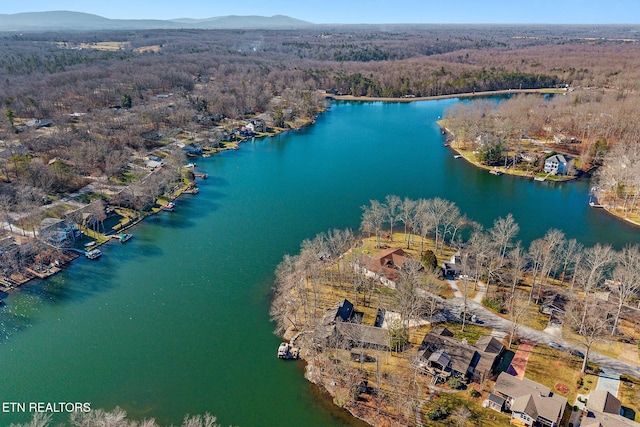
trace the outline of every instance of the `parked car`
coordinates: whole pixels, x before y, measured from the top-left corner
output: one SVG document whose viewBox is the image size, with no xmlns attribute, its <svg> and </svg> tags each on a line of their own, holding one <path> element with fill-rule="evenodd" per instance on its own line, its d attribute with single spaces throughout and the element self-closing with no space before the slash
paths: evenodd
<svg viewBox="0 0 640 427">
<path fill-rule="evenodd" d="M 574 349 L 569 349 L 569 354 L 570 354 L 577 357 L 584 359 L 585 356 L 584 355 L 581 351 Z"/>
<path fill-rule="evenodd" d="M 549 344 L 550 347 L 558 350 L 562 350 L 565 348 L 562 345 L 553 341 L 552 340 Z"/>
</svg>

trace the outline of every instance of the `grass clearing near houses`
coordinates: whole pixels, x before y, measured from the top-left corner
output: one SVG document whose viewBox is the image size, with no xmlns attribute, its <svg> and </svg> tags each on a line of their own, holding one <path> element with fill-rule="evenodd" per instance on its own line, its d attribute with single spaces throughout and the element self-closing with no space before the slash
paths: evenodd
<svg viewBox="0 0 640 427">
<path fill-rule="evenodd" d="M 582 376 L 580 371 L 582 361 L 578 358 L 570 355 L 566 352 L 558 350 L 542 345 L 535 345 L 531 351 L 525 372 L 525 377 L 551 388 L 554 393 L 558 393 L 567 398 L 570 405 L 574 404 L 579 387 L 579 381 Z M 569 391 L 566 393 L 560 393 L 555 386 L 559 383 L 568 386 Z"/>
</svg>

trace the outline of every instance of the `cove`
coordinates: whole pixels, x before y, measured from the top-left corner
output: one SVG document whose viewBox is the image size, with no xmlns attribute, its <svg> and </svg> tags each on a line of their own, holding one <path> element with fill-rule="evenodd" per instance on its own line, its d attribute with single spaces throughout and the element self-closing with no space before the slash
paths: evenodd
<svg viewBox="0 0 640 427">
<path fill-rule="evenodd" d="M 80 259 L 51 280 L 31 283 L 9 298 L 0 311 L 0 399 L 4 402 L 90 402 L 93 408 L 123 407 L 132 418 L 155 418 L 163 424 L 179 424 L 185 414 L 213 413 L 223 425 L 254 426 L 296 426 L 359 425 L 323 399 L 303 378 L 303 364 L 283 362 L 275 357 L 279 339 L 273 335 L 268 313 L 274 269 L 285 253 L 297 253 L 301 241 L 331 228 L 358 228 L 362 205 L 390 194 L 418 198 L 442 197 L 454 201 L 466 215 L 490 228 L 495 218 L 512 213 L 522 229 L 518 237 L 526 244 L 555 227 L 586 245 L 607 241 L 617 248 L 640 240 L 640 231 L 588 206 L 588 182 L 543 183 L 507 176 L 497 177 L 455 158 L 445 146 L 436 121 L 457 99 L 408 103 L 336 103 L 310 127 L 271 138 L 242 144 L 241 149 L 198 161 L 198 167 L 211 178 L 200 182 L 200 195 L 179 198 L 175 212 L 156 215 L 131 231 L 136 236 L 126 244 L 112 243 L 101 248 L 105 256 L 96 261 Z M 0 425 L 27 421 L 29 414 L 0 412 Z"/>
</svg>

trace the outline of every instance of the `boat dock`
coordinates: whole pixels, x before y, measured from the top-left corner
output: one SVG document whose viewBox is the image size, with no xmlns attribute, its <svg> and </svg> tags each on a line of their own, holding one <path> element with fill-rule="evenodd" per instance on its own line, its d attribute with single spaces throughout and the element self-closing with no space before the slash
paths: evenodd
<svg viewBox="0 0 640 427">
<path fill-rule="evenodd" d="M 194 173 L 194 176 L 197 178 L 206 179 L 208 178 L 208 174 L 204 173 Z"/>
<path fill-rule="evenodd" d="M 298 359 L 299 357 L 300 349 L 292 346 L 288 343 L 282 342 L 278 349 L 278 358 L 287 360 L 294 359 Z"/>
</svg>

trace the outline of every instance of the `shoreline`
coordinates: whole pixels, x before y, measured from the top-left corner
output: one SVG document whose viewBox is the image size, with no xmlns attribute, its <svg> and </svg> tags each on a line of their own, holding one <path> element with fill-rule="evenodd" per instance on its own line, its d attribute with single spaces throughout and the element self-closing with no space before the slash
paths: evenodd
<svg viewBox="0 0 640 427">
<path fill-rule="evenodd" d="M 68 268 L 74 260 L 80 258 L 81 254 L 75 250 L 60 248 L 60 257 L 47 268 L 42 270 L 34 264 L 30 264 L 24 267 L 22 271 L 6 277 L 0 276 L 0 292 L 8 295 L 20 291 L 21 287 L 37 279 L 45 280 Z M 239 150 L 241 144 L 254 139 L 261 139 L 275 137 L 314 124 L 317 116 L 327 109 L 323 108 L 318 110 L 315 117 L 293 123 L 285 128 L 279 128 L 273 127 L 271 132 L 261 132 L 252 137 L 247 137 L 234 141 L 230 141 L 222 148 L 203 150 L 203 155 L 194 156 L 204 158 L 230 151 Z M 155 206 L 141 215 L 131 218 L 117 229 L 113 229 L 107 234 L 101 234 L 98 238 L 82 232 L 82 235 L 94 240 L 95 242 L 90 249 L 95 249 L 113 240 L 114 236 L 132 228 L 148 218 L 163 212 L 163 208 Z M 194 181 L 187 183 L 182 183 L 169 192 L 158 196 L 155 205 L 162 206 L 163 202 L 173 202 L 185 194 L 196 195 L 198 187 L 196 181 L 197 176 L 194 176 Z M 22 240 L 26 236 L 20 236 L 15 230 L 10 233 L 15 234 Z M 87 249 L 76 249 L 81 251 Z M 0 299 L 0 304 L 4 300 Z M 187 157 L 191 159 L 195 157 Z"/>
<path fill-rule="evenodd" d="M 565 89 L 546 88 L 541 89 L 510 89 L 493 91 L 471 92 L 457 94 L 437 95 L 422 97 L 375 97 L 348 95 L 335 95 L 325 92 L 326 98 L 341 101 L 379 102 L 411 102 L 460 98 L 469 98 L 518 93 L 565 93 Z"/>
<path fill-rule="evenodd" d="M 453 145 L 457 140 L 454 132 L 452 131 L 444 125 L 442 120 L 438 120 L 436 123 L 440 128 L 442 133 L 446 138 L 445 147 L 449 148 L 458 154 L 453 156 L 457 158 L 462 158 L 469 163 L 477 168 L 484 169 L 495 175 L 507 175 L 515 177 L 536 180 L 536 174 L 527 174 L 513 173 L 517 169 L 501 166 L 494 166 L 484 165 L 476 161 L 471 159 L 459 148 L 454 147 Z M 579 179 L 582 176 L 587 172 L 583 171 L 584 172 L 577 176 L 566 176 L 562 179 L 552 179 L 551 182 L 567 182 Z M 547 174 L 541 181 L 546 181 L 548 176 Z"/>
</svg>

